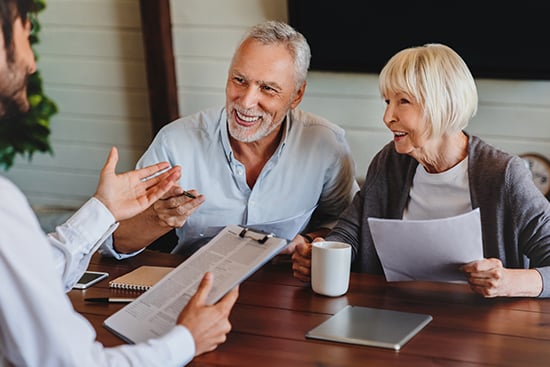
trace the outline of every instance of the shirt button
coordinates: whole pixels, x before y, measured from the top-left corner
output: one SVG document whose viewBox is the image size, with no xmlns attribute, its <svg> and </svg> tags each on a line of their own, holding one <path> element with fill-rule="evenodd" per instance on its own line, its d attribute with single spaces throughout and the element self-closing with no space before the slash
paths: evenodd
<svg viewBox="0 0 550 367">
<path fill-rule="evenodd" d="M 238 175 L 242 175 L 243 174 L 243 170 L 239 168 L 238 170 L 237 168 L 237 173 Z"/>
</svg>

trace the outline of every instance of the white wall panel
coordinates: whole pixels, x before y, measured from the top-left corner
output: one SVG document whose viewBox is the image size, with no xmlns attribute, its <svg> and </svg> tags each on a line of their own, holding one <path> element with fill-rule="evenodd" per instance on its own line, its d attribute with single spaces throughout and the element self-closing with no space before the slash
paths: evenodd
<svg viewBox="0 0 550 367">
<path fill-rule="evenodd" d="M 524 105 L 481 105 L 476 116 L 472 119 L 467 130 L 477 135 L 482 136 L 508 137 L 522 141 L 525 140 L 545 140 L 550 149 L 550 107 L 543 108 L 539 107 L 532 107 Z"/>
<path fill-rule="evenodd" d="M 514 105 L 539 106 L 550 106 L 550 81 L 521 81 L 503 80 L 481 79 L 476 81 L 480 102 L 487 104 L 506 105 L 510 104 Z"/>
<path fill-rule="evenodd" d="M 48 25 L 65 25 L 75 26 L 79 28 L 88 27 L 107 27 L 115 29 L 120 29 L 129 28 L 140 29 L 141 25 L 139 9 L 139 2 L 134 0 L 47 0 L 47 11 L 40 13 L 40 18 L 41 24 Z"/>
<path fill-rule="evenodd" d="M 303 110 L 314 112 L 345 128 L 366 129 L 385 129 L 382 118 L 384 110 L 381 100 L 363 99 L 357 97 L 353 98 L 348 96 L 328 95 L 320 96 L 309 93 L 303 100 L 300 106 Z"/>
<path fill-rule="evenodd" d="M 114 29 L 89 29 L 76 26 L 72 27 L 62 26 L 53 26 L 44 25 L 43 28 L 47 30 L 40 33 L 40 43 L 35 46 L 40 55 L 60 56 L 73 58 L 84 57 L 92 59 L 100 59 L 104 58 L 119 59 L 127 59 L 144 60 L 144 51 L 142 40 L 141 29 L 128 30 Z M 50 12 L 49 7 L 45 12 Z"/>
<path fill-rule="evenodd" d="M 74 115 L 55 118 L 51 125 L 51 129 L 52 141 L 56 144 L 61 144 L 61 142 L 74 142 L 77 138 L 80 143 L 95 144 L 102 144 L 106 146 L 129 147 L 140 147 L 148 145 L 152 137 L 152 128 L 150 122 L 145 119 L 114 119 L 108 118 L 98 119 L 79 116 Z"/>
<path fill-rule="evenodd" d="M 177 83 L 180 88 L 206 88 L 220 90 L 224 90 L 227 78 L 228 60 L 213 60 L 208 58 L 200 60 L 196 58 L 183 58 L 178 59 L 177 66 L 176 65 L 178 71 L 177 78 Z"/>
<path fill-rule="evenodd" d="M 322 94 L 355 97 L 373 99 L 381 101 L 378 88 L 378 80 L 377 75 L 370 74 L 326 72 L 310 71 L 308 75 L 307 84 L 307 89 L 309 94 Z"/>
<path fill-rule="evenodd" d="M 91 196 L 95 191 L 99 171 L 84 173 L 76 170 L 72 171 L 63 171 L 55 172 L 51 170 L 27 169 L 14 168 L 10 172 L 9 176 L 27 196 L 32 205 L 41 205 L 48 204 L 54 206 L 79 206 Z M 35 202 L 34 198 L 41 198 L 39 202 Z"/>
<path fill-rule="evenodd" d="M 67 171 L 76 172 L 89 171 L 98 172 L 105 162 L 111 147 L 109 144 L 82 144 L 68 143 L 60 144 L 54 143 L 54 151 L 53 155 L 47 154 L 34 155 L 31 161 L 26 167 L 22 166 L 20 168 L 26 168 L 30 170 L 37 169 L 55 169 L 61 171 Z M 125 170 L 133 168 L 136 161 L 142 153 L 140 150 L 133 149 L 121 146 L 117 146 L 119 154 L 119 160 L 117 166 L 117 171 Z M 77 166 L 75 162 L 81 162 Z"/>
<path fill-rule="evenodd" d="M 225 94 L 223 90 L 219 92 L 215 92 L 195 91 L 191 92 L 183 90 L 183 92 L 179 92 L 178 95 L 180 109 L 180 115 L 185 116 L 199 111 L 203 109 L 215 106 L 221 106 L 225 104 Z"/>
<path fill-rule="evenodd" d="M 138 91 L 125 89 L 91 88 L 61 87 L 56 86 L 47 89 L 48 95 L 56 101 L 62 114 L 73 114 L 114 117 L 127 118 L 147 118 L 149 115 L 147 90 Z"/>
<path fill-rule="evenodd" d="M 182 26 L 173 29 L 174 35 L 174 50 L 175 56 L 178 60 L 183 57 L 194 57 L 220 59 L 229 61 L 246 28 L 244 27 L 235 29 L 233 28 L 228 29 L 220 28 L 201 28 Z"/>
<path fill-rule="evenodd" d="M 356 177 L 361 180 L 365 177 L 369 163 L 376 153 L 391 140 L 391 133 L 384 131 L 370 131 L 372 132 L 361 130 L 346 130 L 346 138 L 350 146 L 356 165 Z"/>
<path fill-rule="evenodd" d="M 82 87 L 115 88 L 122 86 L 129 89 L 138 89 L 145 90 L 147 86 L 145 66 L 143 62 L 126 61 L 107 59 L 101 59 L 91 60 L 87 58 L 75 59 L 69 60 L 65 57 L 47 57 L 41 57 L 40 64 L 40 68 L 44 82 L 53 85 L 57 85 L 62 84 L 67 86 Z"/>
</svg>

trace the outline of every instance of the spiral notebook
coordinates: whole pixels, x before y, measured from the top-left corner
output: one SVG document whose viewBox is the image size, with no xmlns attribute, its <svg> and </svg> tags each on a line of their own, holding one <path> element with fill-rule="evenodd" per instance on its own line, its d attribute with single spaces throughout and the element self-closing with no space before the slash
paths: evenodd
<svg viewBox="0 0 550 367">
<path fill-rule="evenodd" d="M 130 290 L 137 290 L 144 291 L 149 289 L 171 271 L 175 268 L 171 267 L 155 266 L 140 266 L 140 267 L 117 278 L 109 282 L 109 287 L 114 288 Z"/>
</svg>

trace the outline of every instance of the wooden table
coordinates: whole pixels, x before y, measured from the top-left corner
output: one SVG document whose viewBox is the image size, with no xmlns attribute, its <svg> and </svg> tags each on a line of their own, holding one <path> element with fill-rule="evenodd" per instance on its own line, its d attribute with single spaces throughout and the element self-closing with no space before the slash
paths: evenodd
<svg viewBox="0 0 550 367">
<path fill-rule="evenodd" d="M 241 285 L 239 298 L 230 317 L 233 327 L 226 342 L 213 352 L 197 357 L 190 366 L 282 366 L 286 367 L 307 366 L 513 366 L 531 367 L 550 365 L 550 300 L 528 299 L 485 299 L 471 292 L 466 285 L 423 282 L 404 282 L 386 283 L 383 277 L 352 273 L 349 293 L 343 296 L 332 298 L 316 295 L 306 286 L 292 277 L 289 263 L 266 265 Z M 305 339 L 304 334 L 349 304 L 353 305 L 430 314 L 434 319 L 398 352 L 387 349 Z M 106 317 L 123 306 L 115 304 L 86 304 L 83 297 L 132 296 L 136 292 L 110 289 L 106 279 L 86 291 L 74 290 L 68 293 L 75 308 L 93 324 L 97 332 L 97 339 L 107 346 L 123 344 L 122 340 L 103 328 L 102 323 Z M 144 264 L 153 265 L 175 266 L 182 261 L 182 257 L 149 251 L 131 259 L 120 261 L 95 255 L 90 266 L 91 270 L 108 271 L 111 279 Z"/>
</svg>

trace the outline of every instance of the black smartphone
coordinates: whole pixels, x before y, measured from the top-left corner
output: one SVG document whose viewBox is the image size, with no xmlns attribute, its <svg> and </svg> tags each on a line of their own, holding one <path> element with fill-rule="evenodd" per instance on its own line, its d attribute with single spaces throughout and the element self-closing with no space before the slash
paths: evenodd
<svg viewBox="0 0 550 367">
<path fill-rule="evenodd" d="M 105 272 L 86 271 L 74 286 L 73 288 L 78 289 L 85 289 L 108 277 L 109 273 Z"/>
</svg>

